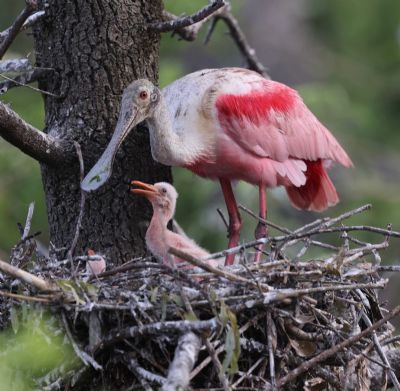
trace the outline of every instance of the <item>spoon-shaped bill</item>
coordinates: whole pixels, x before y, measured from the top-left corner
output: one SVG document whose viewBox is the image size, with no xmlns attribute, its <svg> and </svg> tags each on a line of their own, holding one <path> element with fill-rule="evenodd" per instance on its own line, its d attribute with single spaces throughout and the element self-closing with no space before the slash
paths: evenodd
<svg viewBox="0 0 400 391">
<path fill-rule="evenodd" d="M 133 105 L 125 105 L 123 100 L 122 108 L 118 122 L 111 140 L 106 149 L 100 158 L 85 177 L 82 182 L 81 185 L 82 190 L 88 192 L 96 190 L 106 182 L 109 178 L 111 176 L 114 159 L 119 147 L 130 131 L 137 123 L 138 111 Z"/>
</svg>

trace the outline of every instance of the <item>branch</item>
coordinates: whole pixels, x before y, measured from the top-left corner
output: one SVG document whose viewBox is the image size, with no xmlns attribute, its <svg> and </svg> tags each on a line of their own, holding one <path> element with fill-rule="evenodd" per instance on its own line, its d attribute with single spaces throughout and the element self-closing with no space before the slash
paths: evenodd
<svg viewBox="0 0 400 391">
<path fill-rule="evenodd" d="M 216 330 L 218 327 L 218 321 L 213 317 L 212 319 L 200 321 L 201 320 L 191 321 L 187 320 L 177 321 L 169 321 L 159 322 L 138 326 L 134 326 L 111 332 L 110 335 L 96 348 L 99 348 L 127 338 L 132 338 L 138 335 L 144 336 L 145 335 L 151 335 L 166 334 L 176 332 L 202 331 L 205 330 Z"/>
<path fill-rule="evenodd" d="M 160 32 L 166 32 L 179 30 L 192 25 L 201 21 L 209 17 L 218 10 L 227 4 L 224 0 L 213 0 L 211 3 L 192 15 L 180 18 L 176 18 L 172 17 L 169 21 L 150 23 L 147 28 Z M 171 15 L 172 14 L 166 14 Z"/>
<path fill-rule="evenodd" d="M 373 363 L 370 364 L 371 376 L 371 390 L 380 390 L 386 382 L 386 370 L 380 365 Z M 400 351 L 399 347 L 394 349 L 386 350 L 385 353 L 390 366 L 394 372 L 398 377 L 400 374 Z"/>
<path fill-rule="evenodd" d="M 49 74 L 54 72 L 54 70 L 50 68 L 35 68 L 22 74 L 18 75 L 13 78 L 7 77 L 0 73 L 0 77 L 1 77 L 7 80 L 0 82 L 0 95 L 6 92 L 11 88 L 21 86 L 26 86 L 31 83 L 41 80 L 47 77 Z M 43 90 L 35 89 L 46 95 L 56 96 L 56 95 Z"/>
<path fill-rule="evenodd" d="M 0 270 L 14 277 L 19 279 L 41 291 L 56 291 L 60 289 L 52 283 L 34 275 L 19 268 L 15 267 L 4 261 L 0 260 Z"/>
<path fill-rule="evenodd" d="M 299 376 L 305 372 L 311 369 L 321 362 L 325 361 L 325 360 L 358 341 L 362 338 L 368 335 L 379 328 L 391 319 L 396 316 L 400 313 L 400 306 L 397 306 L 396 308 L 383 318 L 366 329 L 359 333 L 345 340 L 329 349 L 324 351 L 311 359 L 304 362 L 295 369 L 287 374 L 287 375 L 279 379 L 277 383 L 279 389 L 289 382 L 291 382 Z M 268 386 L 265 390 L 269 391 L 272 389 Z"/>
<path fill-rule="evenodd" d="M 169 253 L 179 257 L 200 268 L 214 274 L 218 276 L 234 282 L 247 284 L 257 288 L 260 287 L 268 291 L 272 289 L 266 284 L 261 284 L 263 283 L 258 284 L 255 282 L 238 275 L 236 275 L 227 271 L 219 269 L 207 263 L 192 256 L 192 255 L 173 247 L 169 247 Z"/>
<path fill-rule="evenodd" d="M 37 0 L 26 0 L 26 5 L 22 12 L 18 15 L 13 24 L 6 30 L 0 34 L 0 59 L 2 58 L 9 47 L 21 29 L 24 23 L 27 19 L 37 7 Z"/>
<path fill-rule="evenodd" d="M 162 391 L 174 391 L 178 389 L 185 390 L 189 384 L 190 378 L 190 374 L 196 362 L 201 345 L 201 341 L 199 337 L 192 332 L 190 332 L 183 335 L 179 338 L 178 345 L 175 351 L 174 358 L 170 366 L 166 382 L 163 384 Z"/>
<path fill-rule="evenodd" d="M 39 21 L 43 19 L 45 15 L 45 11 L 44 10 L 36 12 L 27 18 L 22 27 L 21 30 L 24 30 L 31 27 L 37 23 Z"/>
<path fill-rule="evenodd" d="M 32 65 L 30 64 L 28 59 L 24 58 L 18 58 L 16 59 L 12 59 L 0 61 L 0 73 L 15 72 L 26 72 L 32 70 Z"/>
<path fill-rule="evenodd" d="M 72 146 L 68 143 L 59 141 L 35 128 L 26 122 L 7 106 L 0 101 L 0 136 L 26 154 L 38 161 L 51 165 L 60 165 L 75 161 L 75 156 L 72 151 Z"/>
</svg>

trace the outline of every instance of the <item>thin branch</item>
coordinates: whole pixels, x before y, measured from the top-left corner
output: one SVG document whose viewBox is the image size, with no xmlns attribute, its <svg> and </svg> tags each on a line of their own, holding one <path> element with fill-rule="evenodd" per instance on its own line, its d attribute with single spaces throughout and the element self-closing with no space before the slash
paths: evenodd
<svg viewBox="0 0 400 391">
<path fill-rule="evenodd" d="M 276 379 L 275 374 L 275 360 L 273 348 L 272 331 L 272 321 L 271 310 L 267 308 L 267 333 L 268 353 L 269 363 L 270 375 L 271 387 L 272 391 L 276 391 L 277 389 Z"/>
<path fill-rule="evenodd" d="M 32 220 L 34 209 L 35 204 L 33 202 L 29 204 L 28 212 L 24 229 L 21 237 L 21 241 L 22 241 L 26 240 L 29 234 Z"/>
<path fill-rule="evenodd" d="M 129 369 L 138 377 L 147 381 L 154 383 L 160 384 L 164 384 L 167 380 L 165 378 L 161 376 L 148 371 L 140 366 L 139 365 L 136 359 L 132 357 L 123 357 L 123 360 L 126 364 Z"/>
<path fill-rule="evenodd" d="M 229 382 L 225 375 L 224 370 L 220 361 L 218 357 L 218 354 L 210 342 L 208 338 L 204 338 L 204 343 L 208 352 L 217 372 L 222 388 L 223 391 L 230 391 Z"/>
<path fill-rule="evenodd" d="M 375 347 L 375 349 L 378 355 L 386 366 L 389 367 L 389 375 L 393 385 L 396 390 L 396 391 L 400 391 L 400 384 L 393 369 L 390 365 L 389 361 L 384 351 L 383 350 L 379 340 L 375 332 L 372 333 L 373 340 Z M 363 310 L 362 313 L 362 318 L 368 327 L 372 327 L 372 323 L 369 318 Z"/>
<path fill-rule="evenodd" d="M 61 315 L 63 324 L 69 340 L 76 354 L 81 360 L 84 364 L 85 366 L 89 366 L 89 363 L 94 369 L 98 370 L 102 370 L 103 369 L 101 365 L 97 363 L 98 362 L 91 357 L 91 356 L 81 349 L 75 341 L 71 332 L 66 315 L 65 316 L 65 311 L 62 311 Z"/>
<path fill-rule="evenodd" d="M 379 328 L 391 319 L 396 316 L 400 313 L 400 306 L 398 306 L 383 318 L 375 323 L 371 326 L 364 330 L 360 333 L 353 336 L 343 341 L 338 344 L 333 346 L 329 349 L 324 351 L 311 359 L 304 362 L 295 369 L 291 371 L 285 376 L 280 378 L 277 384 L 279 387 L 283 387 L 287 383 L 292 381 L 305 372 L 311 369 L 321 362 L 325 361 L 325 360 L 358 341 L 371 333 Z M 271 390 L 270 386 L 267 390 Z"/>
<path fill-rule="evenodd" d="M 152 323 L 141 326 L 134 326 L 119 330 L 113 331 L 110 334 L 97 348 L 99 348 L 119 341 L 125 339 L 132 338 L 138 335 L 144 336 L 145 335 L 153 335 L 166 334 L 176 332 L 182 332 L 209 330 L 214 331 L 219 327 L 217 320 L 213 317 L 212 319 L 200 321 L 201 320 L 191 321 L 187 320 L 179 321 L 169 321 Z"/>
<path fill-rule="evenodd" d="M 29 28 L 33 26 L 45 17 L 45 11 L 43 10 L 41 11 L 36 12 L 27 18 L 22 27 L 21 30 L 24 30 Z"/>
<path fill-rule="evenodd" d="M 192 332 L 184 334 L 180 337 L 175 351 L 174 358 L 169 368 L 166 382 L 163 384 L 162 391 L 174 391 L 178 389 L 185 390 L 189 384 L 190 378 L 190 374 L 196 362 L 201 345 L 201 341 L 199 337 Z"/>
<path fill-rule="evenodd" d="M 62 142 L 38 130 L 26 122 L 8 106 L 0 101 L 0 136 L 19 149 L 36 160 L 51 165 L 56 165 L 67 164 L 75 161 L 75 157 L 72 151 L 71 144 Z"/>
<path fill-rule="evenodd" d="M 37 0 L 26 0 L 26 5 L 22 12 L 18 15 L 14 22 L 8 29 L 1 33 L 0 38 L 0 59 L 2 58 L 9 47 L 12 43 L 19 32 L 24 23 L 27 19 L 37 7 Z"/>
<path fill-rule="evenodd" d="M 184 17 L 162 22 L 157 22 L 149 24 L 148 27 L 149 29 L 160 32 L 166 32 L 178 30 L 195 24 L 203 20 L 211 15 L 217 11 L 217 10 L 226 5 L 226 2 L 223 0 L 213 0 L 212 2 L 197 12 L 191 15 Z"/>
<path fill-rule="evenodd" d="M 6 80 L 0 83 L 0 95 L 6 92 L 11 88 L 20 86 L 29 88 L 37 92 L 54 97 L 58 97 L 58 95 L 52 93 L 29 85 L 31 83 L 41 80 L 45 78 L 50 74 L 54 72 L 54 70 L 50 68 L 36 68 L 15 77 L 11 78 L 0 73 L 1 78 Z"/>
<path fill-rule="evenodd" d="M 169 252 L 170 253 L 188 261 L 188 262 L 220 277 L 225 278 L 231 281 L 239 283 L 244 283 L 252 286 L 259 287 L 259 286 L 265 290 L 269 291 L 271 289 L 268 285 L 264 284 L 259 284 L 255 282 L 240 276 L 234 274 L 224 270 L 221 270 L 203 261 L 202 261 L 183 251 L 173 247 L 170 247 Z"/>
<path fill-rule="evenodd" d="M 28 59 L 24 58 L 19 58 L 15 59 L 11 59 L 5 60 L 0 61 L 0 73 L 17 72 L 26 72 L 32 70 L 32 65 L 30 64 Z"/>
<path fill-rule="evenodd" d="M 14 277 L 19 279 L 41 291 L 59 291 L 58 287 L 52 283 L 34 275 L 19 268 L 15 267 L 4 261 L 0 260 L 0 270 Z"/>
</svg>

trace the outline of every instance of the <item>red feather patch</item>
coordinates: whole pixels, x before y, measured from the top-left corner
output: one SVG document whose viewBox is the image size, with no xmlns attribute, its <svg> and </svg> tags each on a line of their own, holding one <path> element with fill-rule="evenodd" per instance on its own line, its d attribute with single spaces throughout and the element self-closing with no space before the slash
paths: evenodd
<svg viewBox="0 0 400 391">
<path fill-rule="evenodd" d="M 286 86 L 277 83 L 271 91 L 255 92 L 243 95 L 238 95 L 230 94 L 222 95 L 216 100 L 216 105 L 219 115 L 227 119 L 230 118 L 245 118 L 249 119 L 253 122 L 256 122 L 262 118 L 265 118 L 270 110 L 285 112 L 289 110 L 294 105 L 296 97 L 295 91 Z"/>
</svg>

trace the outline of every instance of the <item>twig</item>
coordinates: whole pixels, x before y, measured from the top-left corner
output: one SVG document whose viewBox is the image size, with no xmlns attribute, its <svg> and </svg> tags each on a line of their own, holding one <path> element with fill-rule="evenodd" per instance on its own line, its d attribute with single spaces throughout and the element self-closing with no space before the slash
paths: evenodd
<svg viewBox="0 0 400 391">
<path fill-rule="evenodd" d="M 322 362 L 331 357 L 340 351 L 360 340 L 362 338 L 368 335 L 383 325 L 391 319 L 396 316 L 400 313 L 400 306 L 398 306 L 383 318 L 375 323 L 371 326 L 364 330 L 360 333 L 355 335 L 324 351 L 311 359 L 304 362 L 295 369 L 290 372 L 285 376 L 280 378 L 277 383 L 278 387 L 283 387 L 287 383 L 292 381 L 300 375 L 305 372 L 309 370 L 321 362 Z"/>
<path fill-rule="evenodd" d="M 225 375 L 224 370 L 220 361 L 218 357 L 218 354 L 210 342 L 208 338 L 204 338 L 204 343 L 210 356 L 213 363 L 217 372 L 220 382 L 224 391 L 230 391 L 229 382 Z"/>
<path fill-rule="evenodd" d="M 178 389 L 185 390 L 189 384 L 190 378 L 190 373 L 192 370 L 197 359 L 201 344 L 200 338 L 192 332 L 184 334 L 180 337 L 175 351 L 174 358 L 169 368 L 166 382 L 162 385 L 161 391 L 174 391 Z"/>
<path fill-rule="evenodd" d="M 277 389 L 276 379 L 275 374 L 275 361 L 273 348 L 272 333 L 272 323 L 271 310 L 267 308 L 267 331 L 268 353 L 269 363 L 270 375 L 271 389 L 272 391 L 276 391 Z"/>
<path fill-rule="evenodd" d="M 41 11 L 36 12 L 27 18 L 22 27 L 21 30 L 24 30 L 33 26 L 38 22 L 43 19 L 45 15 L 45 11 L 43 10 Z"/>
<path fill-rule="evenodd" d="M 141 326 L 134 326 L 119 330 L 113 331 L 108 336 L 97 348 L 105 346 L 124 339 L 132 338 L 138 335 L 144 336 L 145 335 L 153 335 L 166 334 L 176 332 L 184 333 L 189 331 L 216 330 L 219 326 L 216 319 L 212 317 L 212 319 L 200 321 L 201 320 L 191 321 L 187 320 L 179 321 L 169 321 L 152 323 Z"/>
<path fill-rule="evenodd" d="M 123 356 L 123 360 L 131 371 L 134 373 L 140 378 L 144 379 L 150 382 L 159 384 L 163 384 L 166 382 L 166 378 L 163 377 L 159 375 L 153 373 L 139 366 L 138 362 L 133 357 L 129 357 Z"/>
<path fill-rule="evenodd" d="M 58 98 L 59 96 L 55 94 L 41 89 L 36 87 L 30 86 L 29 83 L 41 80 L 48 76 L 49 74 L 54 72 L 54 70 L 50 68 L 36 68 L 15 77 L 11 78 L 1 73 L 0 72 L 0 77 L 7 81 L 0 82 L 0 94 L 7 92 L 10 88 L 18 86 L 26 87 L 45 95 L 52 96 Z"/>
<path fill-rule="evenodd" d="M 2 58 L 9 47 L 14 40 L 27 18 L 28 18 L 37 7 L 37 0 L 26 0 L 26 5 L 22 12 L 19 14 L 13 23 L 8 29 L 1 33 L 0 38 L 0 59 Z"/>
<path fill-rule="evenodd" d="M 24 230 L 21 237 L 21 241 L 25 241 L 28 236 L 30 231 L 32 218 L 33 216 L 34 209 L 35 203 L 33 202 L 29 204 L 28 212 L 25 225 Z"/>
<path fill-rule="evenodd" d="M 378 266 L 377 269 L 378 271 L 383 272 L 400 272 L 400 265 L 385 265 L 383 266 Z"/>
<path fill-rule="evenodd" d="M 77 268 L 76 269 L 73 263 L 73 254 L 79 238 L 80 230 L 82 226 L 82 222 L 86 197 L 86 192 L 79 187 L 81 189 L 80 192 L 81 199 L 80 200 L 80 208 L 78 216 L 76 225 L 75 232 L 70 248 L 67 254 L 67 257 L 70 261 L 71 269 L 73 276 L 75 276 Z M 84 166 L 82 154 L 80 145 L 74 140 L 74 144 L 79 161 L 80 171 L 80 182 L 82 182 L 84 175 Z"/>
<path fill-rule="evenodd" d="M 1 60 L 0 63 L 0 73 L 17 72 L 26 72 L 32 70 L 32 65 L 30 64 L 28 59 L 24 58 L 18 58 L 16 59 Z"/>
<path fill-rule="evenodd" d="M 289 234 L 293 234 L 293 231 L 290 230 L 284 227 L 278 225 L 262 218 L 257 215 L 249 209 L 244 206 L 240 204 L 238 208 L 242 210 L 248 214 L 262 223 L 267 225 L 283 233 Z M 320 247 L 325 248 L 331 249 L 337 251 L 338 249 L 337 247 L 332 245 L 320 242 L 319 241 L 309 240 L 309 243 Z"/>
<path fill-rule="evenodd" d="M 65 314 L 65 310 L 61 312 L 62 321 L 68 337 L 73 348 L 76 354 L 81 360 L 84 364 L 85 366 L 89 366 L 89 363 L 94 369 L 98 370 L 102 370 L 103 369 L 101 365 L 96 362 L 93 358 L 81 349 L 75 341 L 71 332 L 66 315 Z"/>
<path fill-rule="evenodd" d="M 57 165 L 73 163 L 75 158 L 70 144 L 58 140 L 38 130 L 26 122 L 5 104 L 0 101 L 0 136 L 10 143 L 15 146 L 28 155 L 41 162 L 51 165 Z"/>
<path fill-rule="evenodd" d="M 221 270 L 210 265 L 205 262 L 198 259 L 189 254 L 171 246 L 168 252 L 180 258 L 184 259 L 190 263 L 201 268 L 202 269 L 212 273 L 220 277 L 225 278 L 231 281 L 239 283 L 244 283 L 252 286 L 259 287 L 259 286 L 265 290 L 269 291 L 271 289 L 268 285 L 264 284 L 258 284 L 258 283 L 237 275 L 231 273 L 224 270 Z"/>
<path fill-rule="evenodd" d="M 9 292 L 7 292 L 0 290 L 0 296 L 12 298 L 19 300 L 33 301 L 37 302 L 46 303 L 50 303 L 51 301 L 50 299 L 46 298 L 31 296 L 22 295 Z"/>
<path fill-rule="evenodd" d="M 388 367 L 389 367 L 389 375 L 393 385 L 395 387 L 396 391 L 400 391 L 400 384 L 393 369 L 390 364 L 388 359 L 384 351 L 383 350 L 375 331 L 373 332 L 372 333 L 373 341 L 375 346 L 375 350 L 376 350 L 383 363 Z M 369 318 L 363 310 L 362 313 L 362 318 L 368 327 L 372 327 L 372 323 Z"/>
<path fill-rule="evenodd" d="M 172 20 L 161 22 L 150 23 L 148 26 L 149 29 L 160 32 L 166 32 L 178 30 L 194 24 L 203 20 L 211 15 L 227 3 L 223 0 L 213 0 L 212 2 L 200 10 L 193 14 L 185 17 L 179 18 Z"/>
<path fill-rule="evenodd" d="M 59 291 L 58 287 L 52 283 L 43 279 L 23 270 L 13 266 L 6 262 L 0 260 L 0 270 L 14 277 L 19 279 L 41 291 Z"/>
</svg>

